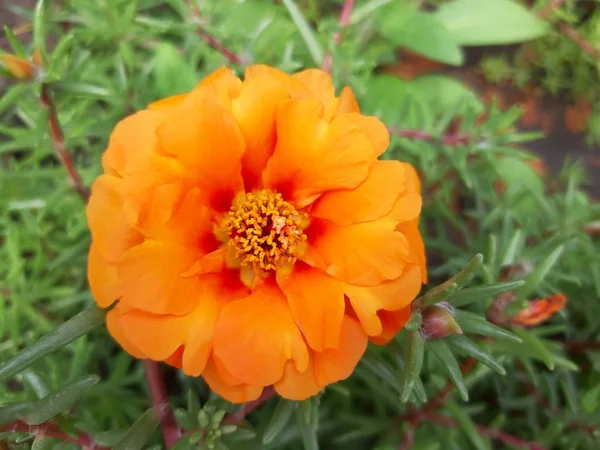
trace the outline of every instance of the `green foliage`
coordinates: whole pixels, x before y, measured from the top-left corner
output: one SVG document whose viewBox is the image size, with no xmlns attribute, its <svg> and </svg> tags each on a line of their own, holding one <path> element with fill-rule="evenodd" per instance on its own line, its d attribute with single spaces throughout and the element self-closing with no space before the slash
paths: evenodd
<svg viewBox="0 0 600 450">
<path fill-rule="evenodd" d="M 30 41 L 6 27 L 6 36 L 12 53 L 28 59 L 38 49 L 44 64 L 32 83 L 7 84 L 0 100 L 0 325 L 0 437 L 10 449 L 39 448 L 76 449 L 75 438 L 85 433 L 105 448 L 164 448 L 146 389 L 141 363 L 130 358 L 111 340 L 102 325 L 105 313 L 94 308 L 85 277 L 89 237 L 83 203 L 71 186 L 56 155 L 48 124 L 48 111 L 40 106 L 41 83 L 51 89 L 68 151 L 87 187 L 101 171 L 100 159 L 113 126 L 125 116 L 162 97 L 187 90 L 202 77 L 230 60 L 202 38 L 209 34 L 241 59 L 233 68 L 241 74 L 246 63 L 266 63 L 288 71 L 318 66 L 331 53 L 335 86 L 351 85 L 365 113 L 379 116 L 395 132 L 386 158 L 412 162 L 423 179 L 424 205 L 421 222 L 427 248 L 430 283 L 417 302 L 407 327 L 385 348 L 371 345 L 352 376 L 305 403 L 271 400 L 237 422 L 228 419 L 239 409 L 212 395 L 202 380 L 169 371 L 169 394 L 179 426 L 185 430 L 175 449 L 392 449 L 413 435 L 412 449 L 497 449 L 497 435 L 482 433 L 482 426 L 554 449 L 595 449 L 600 419 L 600 355 L 597 345 L 600 289 L 599 244 L 584 228 L 600 221 L 600 208 L 585 192 L 586 174 L 578 164 L 567 164 L 561 173 L 546 179 L 528 166 L 533 158 L 522 146 L 540 135 L 519 132 L 515 125 L 521 110 L 486 107 L 464 84 L 443 75 L 425 76 L 406 81 L 376 72 L 379 65 L 397 61 L 399 46 L 438 60 L 460 66 L 465 46 L 517 42 L 544 37 L 528 43 L 541 57 L 545 86 L 596 98 L 597 67 L 570 41 L 519 3 L 506 0 L 457 0 L 426 2 L 431 7 L 418 9 L 416 0 L 371 0 L 357 3 L 345 30 L 338 25 L 340 1 L 191 0 L 110 0 L 106 1 L 70 0 L 62 2 L 39 2 L 32 11 L 9 5 L 34 32 Z M 547 322 L 528 329 L 511 320 L 529 301 L 564 292 L 569 306 Z M 436 340 L 424 335 L 427 306 L 445 307 L 463 333 Z M 486 62 L 498 79 L 529 80 L 533 69 L 505 59 Z M 549 19 L 577 23 L 579 11 L 572 0 Z M 72 440 L 65 442 L 28 425 L 49 422 Z M 591 37 L 598 19 L 596 11 L 581 27 Z M 498 299 L 505 296 L 513 302 L 497 315 Z M 338 31 L 343 39 L 337 46 L 331 36 Z M 16 421 L 27 428 L 11 428 Z"/>
</svg>

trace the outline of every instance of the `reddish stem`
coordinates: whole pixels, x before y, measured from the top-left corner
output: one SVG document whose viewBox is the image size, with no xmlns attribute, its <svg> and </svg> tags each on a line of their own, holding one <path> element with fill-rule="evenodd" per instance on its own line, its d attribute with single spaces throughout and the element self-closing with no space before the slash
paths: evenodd
<svg viewBox="0 0 600 450">
<path fill-rule="evenodd" d="M 68 176 L 71 183 L 81 198 L 86 202 L 89 197 L 89 193 L 82 180 L 64 144 L 64 136 L 61 128 L 56 109 L 52 96 L 49 85 L 43 83 L 41 87 L 40 100 L 42 106 L 48 110 L 48 122 L 50 134 L 58 157 L 67 171 Z"/>
<path fill-rule="evenodd" d="M 475 427 L 480 434 L 486 436 L 496 439 L 508 445 L 511 445 L 520 448 L 524 448 L 528 450 L 547 450 L 546 448 L 534 442 L 528 441 L 522 439 L 507 433 L 501 430 L 480 425 L 475 425 Z M 460 426 L 459 422 L 455 419 L 433 413 L 428 413 L 424 415 L 423 420 L 429 421 L 435 423 L 446 426 L 454 427 L 458 427 Z"/>
<path fill-rule="evenodd" d="M 160 426 L 165 444 L 166 450 L 174 446 L 181 436 L 181 432 L 176 422 L 175 417 L 170 404 L 160 366 L 157 362 L 147 359 L 143 361 L 147 383 L 150 394 L 156 413 L 158 414 Z"/>
<path fill-rule="evenodd" d="M 85 450 L 107 450 L 107 447 L 98 446 L 92 436 L 82 432 L 79 432 L 75 437 L 70 435 L 61 430 L 59 426 L 51 422 L 47 422 L 37 425 L 31 425 L 23 420 L 18 420 L 10 424 L 0 427 L 0 432 L 4 432 L 25 433 L 38 436 L 43 436 L 57 439 L 63 442 L 78 445 Z"/>
<path fill-rule="evenodd" d="M 586 40 L 574 29 L 565 23 L 560 23 L 558 26 L 559 30 L 568 37 L 580 47 L 582 51 L 583 51 L 595 59 L 600 59 L 600 50 L 594 45 L 590 42 Z"/>
<path fill-rule="evenodd" d="M 562 6 L 566 1 L 567 0 L 553 0 L 543 9 L 539 12 L 539 16 L 540 18 L 545 19 L 549 17 L 554 11 Z"/>
<path fill-rule="evenodd" d="M 345 0 L 341 10 L 340 15 L 338 22 L 341 29 L 343 29 L 349 25 L 351 18 L 351 14 L 355 4 L 355 0 Z M 322 65 L 321 69 L 326 72 L 330 73 L 332 68 L 333 58 L 331 54 L 327 54 L 324 59 Z M 336 32 L 333 36 L 334 47 L 339 46 L 342 41 L 342 36 L 341 32 Z"/>
<path fill-rule="evenodd" d="M 243 62 L 242 58 L 238 55 L 226 47 L 224 44 L 211 34 L 205 30 L 201 23 L 201 15 L 199 9 L 193 4 L 193 0 L 188 0 L 188 4 L 191 11 L 192 15 L 199 25 L 199 35 L 209 46 L 223 55 L 233 64 L 242 64 Z"/>
<path fill-rule="evenodd" d="M 267 387 L 260 396 L 256 400 L 245 403 L 243 407 L 239 411 L 232 413 L 225 417 L 223 421 L 224 424 L 237 425 L 243 422 L 246 416 L 271 398 L 275 395 L 275 390 L 271 387 Z"/>
<path fill-rule="evenodd" d="M 470 135 L 462 134 L 447 134 L 437 138 L 429 133 L 420 130 L 400 129 L 393 127 L 388 127 L 388 130 L 395 135 L 413 140 L 421 140 L 431 142 L 438 141 L 446 145 L 453 146 L 465 145 L 473 139 Z"/>
<path fill-rule="evenodd" d="M 571 341 L 567 340 L 562 342 L 562 345 L 568 350 L 574 352 L 582 352 L 590 350 L 600 350 L 600 342 L 594 341 Z"/>
</svg>

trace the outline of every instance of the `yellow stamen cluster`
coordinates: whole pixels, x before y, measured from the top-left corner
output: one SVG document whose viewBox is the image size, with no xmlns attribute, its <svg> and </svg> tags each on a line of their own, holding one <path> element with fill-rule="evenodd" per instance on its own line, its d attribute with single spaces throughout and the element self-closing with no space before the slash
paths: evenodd
<svg viewBox="0 0 600 450">
<path fill-rule="evenodd" d="M 242 261 L 242 265 L 250 265 L 258 272 L 267 272 L 276 270 L 286 263 L 295 263 L 297 256 L 298 245 L 307 238 L 301 227 L 303 216 L 289 203 L 283 200 L 282 194 L 266 190 L 256 192 L 246 194 L 245 200 L 233 205 L 226 218 L 226 229 L 237 255 Z"/>
</svg>

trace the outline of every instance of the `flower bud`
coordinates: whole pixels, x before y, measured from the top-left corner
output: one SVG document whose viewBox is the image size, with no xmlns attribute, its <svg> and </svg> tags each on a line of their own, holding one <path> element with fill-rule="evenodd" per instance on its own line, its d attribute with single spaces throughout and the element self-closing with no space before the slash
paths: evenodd
<svg viewBox="0 0 600 450">
<path fill-rule="evenodd" d="M 422 311 L 422 323 L 421 327 L 424 337 L 428 339 L 443 339 L 454 334 L 463 334 L 463 332 L 455 320 L 452 311 L 452 307 L 448 304 L 443 302 L 428 307 Z"/>
<path fill-rule="evenodd" d="M 10 76 L 18 80 L 25 81 L 29 81 L 33 80 L 35 73 L 35 66 L 31 62 L 26 59 L 18 57 L 14 55 L 8 54 L 2 54 L 0 57 L 0 63 L 5 66 Z"/>
</svg>

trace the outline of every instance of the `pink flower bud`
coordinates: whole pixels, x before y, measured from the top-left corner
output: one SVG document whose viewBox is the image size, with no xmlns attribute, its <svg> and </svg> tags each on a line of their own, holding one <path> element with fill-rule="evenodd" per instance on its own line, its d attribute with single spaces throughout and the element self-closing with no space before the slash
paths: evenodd
<svg viewBox="0 0 600 450">
<path fill-rule="evenodd" d="M 422 311 L 422 323 L 421 327 L 424 337 L 428 339 L 443 339 L 454 334 L 463 334 L 463 332 L 455 320 L 452 311 L 452 307 L 447 303 L 442 302 L 428 307 Z"/>
</svg>

